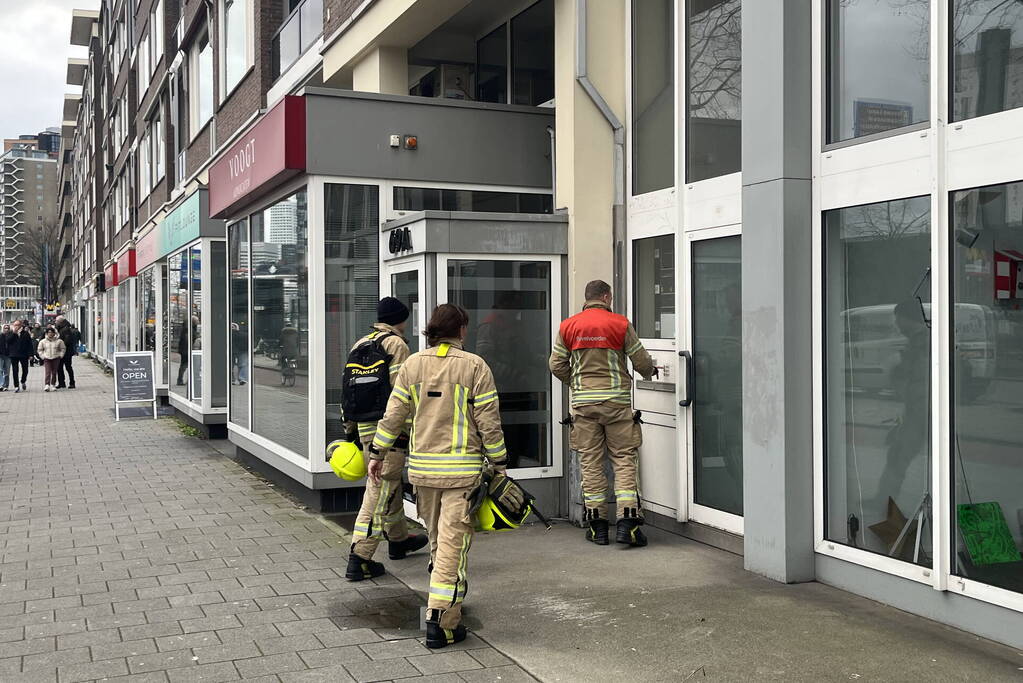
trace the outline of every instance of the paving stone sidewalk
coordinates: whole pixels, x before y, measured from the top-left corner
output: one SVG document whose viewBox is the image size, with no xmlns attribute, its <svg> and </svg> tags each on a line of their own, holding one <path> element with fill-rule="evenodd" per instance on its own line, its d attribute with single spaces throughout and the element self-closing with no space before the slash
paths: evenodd
<svg viewBox="0 0 1023 683">
<path fill-rule="evenodd" d="M 415 680 L 434 683 L 537 680 L 477 637 L 434 654 L 422 644 L 418 623 L 422 597 L 392 577 L 353 584 L 343 578 L 348 542 L 340 533 L 201 440 L 182 435 L 173 420 L 132 419 L 114 423 L 111 380 L 89 361 L 77 360 L 78 390 L 43 393 L 41 370 L 33 369 L 27 394 L 0 393 L 0 681 L 73 683 L 83 681 L 208 682 L 243 680 L 267 682 Z"/>
</svg>

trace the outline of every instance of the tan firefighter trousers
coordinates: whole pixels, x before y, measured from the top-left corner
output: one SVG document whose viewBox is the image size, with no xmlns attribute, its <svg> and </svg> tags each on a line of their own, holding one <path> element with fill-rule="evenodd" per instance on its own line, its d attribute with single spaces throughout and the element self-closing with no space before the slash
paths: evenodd
<svg viewBox="0 0 1023 683">
<path fill-rule="evenodd" d="M 428 609 L 441 609 L 440 626 L 445 629 L 453 629 L 461 622 L 461 606 L 467 591 L 467 556 L 471 545 L 474 528 L 469 516 L 469 502 L 466 498 L 472 487 L 448 488 L 435 488 L 416 485 L 417 511 L 426 524 L 430 540 L 432 569 L 428 602 Z"/>
<path fill-rule="evenodd" d="M 396 542 L 405 540 L 409 534 L 408 527 L 403 508 L 402 474 L 405 459 L 403 450 L 403 457 L 398 461 L 400 465 L 389 468 L 385 462 L 380 483 L 375 483 L 367 477 L 365 491 L 361 507 L 356 519 L 353 535 L 353 553 L 364 559 L 372 559 L 381 540 L 385 538 L 390 541 Z"/>
<path fill-rule="evenodd" d="M 613 468 L 618 517 L 642 518 L 639 495 L 638 450 L 642 443 L 641 426 L 633 420 L 633 409 L 628 405 L 604 402 L 573 407 L 572 448 L 579 453 L 582 478 L 583 503 L 585 507 L 584 520 L 589 521 L 595 519 L 607 519 L 608 482 L 604 469 L 606 447 Z"/>
</svg>

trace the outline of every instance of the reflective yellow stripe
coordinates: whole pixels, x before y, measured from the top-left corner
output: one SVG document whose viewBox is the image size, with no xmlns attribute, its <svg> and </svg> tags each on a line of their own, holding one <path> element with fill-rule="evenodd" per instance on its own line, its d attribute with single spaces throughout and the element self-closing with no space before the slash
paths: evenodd
<svg viewBox="0 0 1023 683">
<path fill-rule="evenodd" d="M 635 343 L 626 350 L 627 355 L 632 355 L 638 351 L 642 348 L 642 342 L 638 341 Z"/>
<path fill-rule="evenodd" d="M 378 426 L 377 428 L 375 437 L 373 443 L 379 448 L 390 448 L 396 440 L 398 436 L 390 434 Z"/>
<path fill-rule="evenodd" d="M 379 366 L 386 361 L 381 360 L 369 366 L 365 366 L 355 363 L 347 363 L 346 367 L 356 368 L 369 371 Z"/>
<path fill-rule="evenodd" d="M 504 440 L 502 439 L 498 444 L 484 444 L 484 453 L 488 458 L 493 459 L 499 458 L 507 453 Z"/>
<path fill-rule="evenodd" d="M 560 343 L 556 343 L 553 349 L 554 353 L 562 357 L 566 357 L 569 356 L 569 351 L 564 345 Z"/>
<path fill-rule="evenodd" d="M 446 343 L 439 344 L 438 350 L 436 355 L 439 357 L 446 357 L 450 349 L 450 344 Z"/>
<path fill-rule="evenodd" d="M 409 393 L 401 387 L 396 385 L 392 390 L 392 394 L 396 396 L 400 400 L 404 403 L 408 403 L 411 397 Z"/>
<path fill-rule="evenodd" d="M 609 349 L 608 354 L 609 371 L 612 383 L 612 389 L 617 390 L 621 389 L 621 377 L 618 364 L 618 356 L 616 351 Z"/>
<path fill-rule="evenodd" d="M 468 445 L 468 389 L 461 385 L 454 385 L 453 397 L 454 409 L 452 427 L 452 452 L 466 454 Z"/>
</svg>

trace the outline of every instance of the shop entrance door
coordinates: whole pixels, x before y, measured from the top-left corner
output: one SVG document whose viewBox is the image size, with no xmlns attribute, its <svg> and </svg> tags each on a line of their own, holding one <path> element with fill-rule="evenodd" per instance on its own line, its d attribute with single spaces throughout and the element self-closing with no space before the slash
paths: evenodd
<svg viewBox="0 0 1023 683">
<path fill-rule="evenodd" d="M 690 520 L 738 534 L 743 532 L 742 383 L 741 318 L 741 227 L 732 226 L 687 233 L 684 240 L 684 255 L 688 267 L 680 270 L 688 275 L 689 283 L 680 283 L 686 299 L 686 322 L 679 354 L 680 371 L 686 374 L 679 402 L 686 429 L 681 435 L 679 452 L 685 454 L 688 477 L 688 516 Z"/>
<path fill-rule="evenodd" d="M 469 328 L 465 344 L 466 350 L 481 356 L 492 370 L 497 388 L 509 466 L 520 479 L 561 475 L 562 431 L 559 425 L 562 415 L 561 392 L 556 390 L 548 366 L 555 327 L 560 320 L 561 282 L 560 257 L 444 254 L 437 257 L 437 301 L 454 303 L 465 308 L 469 315 Z"/>
<path fill-rule="evenodd" d="M 420 256 L 388 264 L 388 283 L 390 295 L 402 301 L 410 311 L 409 323 L 405 335 L 408 340 L 410 352 L 414 353 L 424 348 L 425 342 L 422 333 L 425 327 L 427 317 L 432 309 L 434 298 L 426 285 L 431 281 L 428 276 L 425 257 Z"/>
</svg>

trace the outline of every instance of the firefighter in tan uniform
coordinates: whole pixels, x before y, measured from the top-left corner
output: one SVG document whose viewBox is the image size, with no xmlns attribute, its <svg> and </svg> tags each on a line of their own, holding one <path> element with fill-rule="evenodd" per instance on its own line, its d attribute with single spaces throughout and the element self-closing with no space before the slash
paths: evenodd
<svg viewBox="0 0 1023 683">
<path fill-rule="evenodd" d="M 369 476 L 378 478 L 401 462 L 403 454 L 391 449 L 410 415 L 412 420 L 408 460 L 410 481 L 415 485 L 419 512 L 428 527 L 432 554 L 426 645 L 436 649 L 465 639 L 467 631 L 461 623 L 461 606 L 467 591 L 467 557 L 473 534 L 468 494 L 479 484 L 486 460 L 495 471 L 504 471 L 507 459 L 493 374 L 483 359 L 462 349 L 469 317 L 461 307 L 446 303 L 436 308 L 426 331 L 431 347 L 410 356 L 399 372 L 383 419 L 378 423 L 369 466 Z"/>
<path fill-rule="evenodd" d="M 407 435 L 394 451 L 402 457 L 396 457 L 378 481 L 367 478 L 363 501 L 354 526 L 353 539 L 346 576 L 349 581 L 358 581 L 379 576 L 385 573 L 384 565 L 372 559 L 382 538 L 388 539 L 388 553 L 391 560 L 404 559 L 407 554 L 425 546 L 429 540 L 423 535 L 410 535 L 403 508 L 402 477 Z M 353 345 L 353 349 L 376 338 L 390 359 L 389 367 L 390 381 L 392 389 L 399 370 L 409 356 L 409 349 L 404 333 L 410 312 L 403 303 L 392 297 L 386 297 L 378 303 L 377 314 L 378 322 L 373 327 L 373 332 L 361 338 Z M 357 426 L 359 437 L 367 455 L 377 429 L 377 422 L 358 422 Z M 348 422 L 347 431 L 354 427 Z"/>
<path fill-rule="evenodd" d="M 608 484 L 604 471 L 605 449 L 609 452 L 614 474 L 618 518 L 616 541 L 633 546 L 645 546 L 647 541 L 640 528 L 643 522 L 638 479 L 638 450 L 642 442 L 641 428 L 631 406 L 632 379 L 627 367 L 627 357 L 637 372 L 647 379 L 657 374 L 652 359 L 642 345 L 634 328 L 625 317 L 611 312 L 611 289 L 607 283 L 597 280 L 587 284 L 585 291 L 586 302 L 582 312 L 562 322 L 549 362 L 551 373 L 571 388 L 572 420 L 571 441 L 580 458 L 587 539 L 600 545 L 609 545 L 607 508 Z"/>
</svg>

